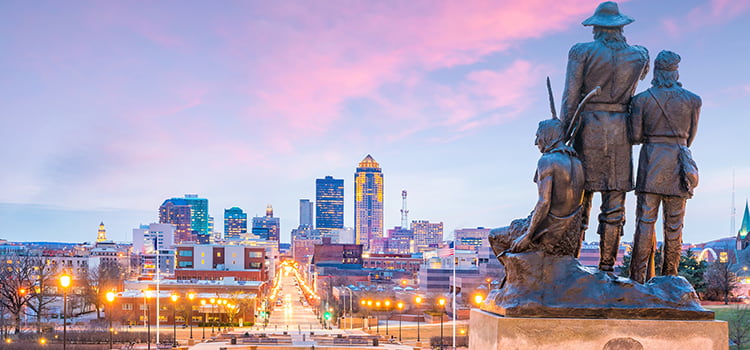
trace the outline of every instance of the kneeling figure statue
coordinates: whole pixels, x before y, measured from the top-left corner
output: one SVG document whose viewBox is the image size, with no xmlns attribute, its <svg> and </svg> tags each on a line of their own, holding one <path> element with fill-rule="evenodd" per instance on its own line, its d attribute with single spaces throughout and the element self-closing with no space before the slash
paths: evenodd
<svg viewBox="0 0 750 350">
<path fill-rule="evenodd" d="M 582 200 L 584 189 L 584 177 L 582 164 L 573 148 L 566 145 L 563 140 L 562 122 L 556 118 L 539 122 L 535 143 L 542 155 L 538 162 L 534 180 L 538 188 L 538 200 L 532 213 L 527 218 L 514 220 L 510 226 L 493 230 L 488 237 L 496 257 L 508 252 L 517 253 L 529 251 L 542 251 L 547 254 L 558 256 L 574 256 L 579 250 L 581 243 L 580 229 Z"/>
</svg>

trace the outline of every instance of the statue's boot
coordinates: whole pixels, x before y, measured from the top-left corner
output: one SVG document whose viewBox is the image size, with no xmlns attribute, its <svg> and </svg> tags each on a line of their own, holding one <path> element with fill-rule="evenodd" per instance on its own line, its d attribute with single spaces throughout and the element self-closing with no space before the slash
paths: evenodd
<svg viewBox="0 0 750 350">
<path fill-rule="evenodd" d="M 622 228 L 620 225 L 615 225 L 600 223 L 599 229 L 600 239 L 600 257 L 599 268 L 601 271 L 614 272 L 614 268 L 619 248 L 620 239 Z"/>
</svg>

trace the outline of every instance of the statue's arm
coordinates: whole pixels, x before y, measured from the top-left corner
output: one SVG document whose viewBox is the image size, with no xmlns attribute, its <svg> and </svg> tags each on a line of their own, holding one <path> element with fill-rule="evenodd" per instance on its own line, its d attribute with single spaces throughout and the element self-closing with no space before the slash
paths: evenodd
<svg viewBox="0 0 750 350">
<path fill-rule="evenodd" d="M 553 165 L 548 162 L 543 156 L 539 161 L 538 168 L 538 175 L 539 177 L 537 182 L 538 192 L 538 199 L 528 228 L 528 232 L 532 240 L 536 240 L 535 234 L 540 224 L 548 215 L 550 210 L 552 197 L 553 175 L 552 177 L 553 170 L 552 169 Z"/>
<path fill-rule="evenodd" d="M 702 103 L 701 98 L 695 95 L 695 105 L 693 109 L 692 108 L 691 125 L 689 135 L 687 141 L 687 146 L 690 147 L 696 135 L 699 118 L 700 111 Z"/>
<path fill-rule="evenodd" d="M 635 96 L 632 100 L 631 105 L 631 113 L 629 119 L 629 135 L 631 144 L 635 145 L 642 143 L 643 133 L 643 108 L 644 110 L 642 94 L 641 96 L 640 94 Z"/>
<path fill-rule="evenodd" d="M 510 248 L 511 252 L 517 252 L 526 250 L 531 243 L 538 238 L 533 235 L 544 218 L 548 215 L 550 209 L 551 203 L 552 187 L 553 183 L 552 174 L 552 166 L 543 156 L 539 163 L 537 173 L 537 183 L 539 196 L 530 220 L 527 230 L 522 234 L 512 243 Z"/>
<path fill-rule="evenodd" d="M 566 131 L 569 126 L 570 121 L 582 97 L 582 91 L 585 67 L 583 54 L 581 44 L 577 44 L 570 49 L 568 59 L 565 83 L 562 101 L 561 112 L 561 120 Z"/>
</svg>

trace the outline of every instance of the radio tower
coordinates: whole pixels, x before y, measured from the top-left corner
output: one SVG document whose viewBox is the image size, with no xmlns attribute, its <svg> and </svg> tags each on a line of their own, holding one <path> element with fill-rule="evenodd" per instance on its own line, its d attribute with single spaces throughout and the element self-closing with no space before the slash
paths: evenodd
<svg viewBox="0 0 750 350">
<path fill-rule="evenodd" d="M 407 196 L 407 192 L 406 190 L 402 190 L 402 199 L 401 220 L 401 225 L 402 229 L 409 229 L 408 218 L 407 201 L 406 202 Z"/>
</svg>

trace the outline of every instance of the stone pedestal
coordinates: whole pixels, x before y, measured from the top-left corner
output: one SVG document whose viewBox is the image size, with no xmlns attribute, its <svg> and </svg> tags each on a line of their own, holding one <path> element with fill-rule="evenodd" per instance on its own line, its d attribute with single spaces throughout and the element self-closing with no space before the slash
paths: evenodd
<svg viewBox="0 0 750 350">
<path fill-rule="evenodd" d="M 612 350 L 670 349 L 681 350 L 728 350 L 728 330 L 727 323 L 722 321 L 650 320 L 551 318 L 522 318 L 501 316 L 477 309 L 472 309 L 470 320 L 470 337 L 469 344 L 470 350 L 510 350 L 514 349 L 585 350 L 593 349 Z"/>
</svg>

